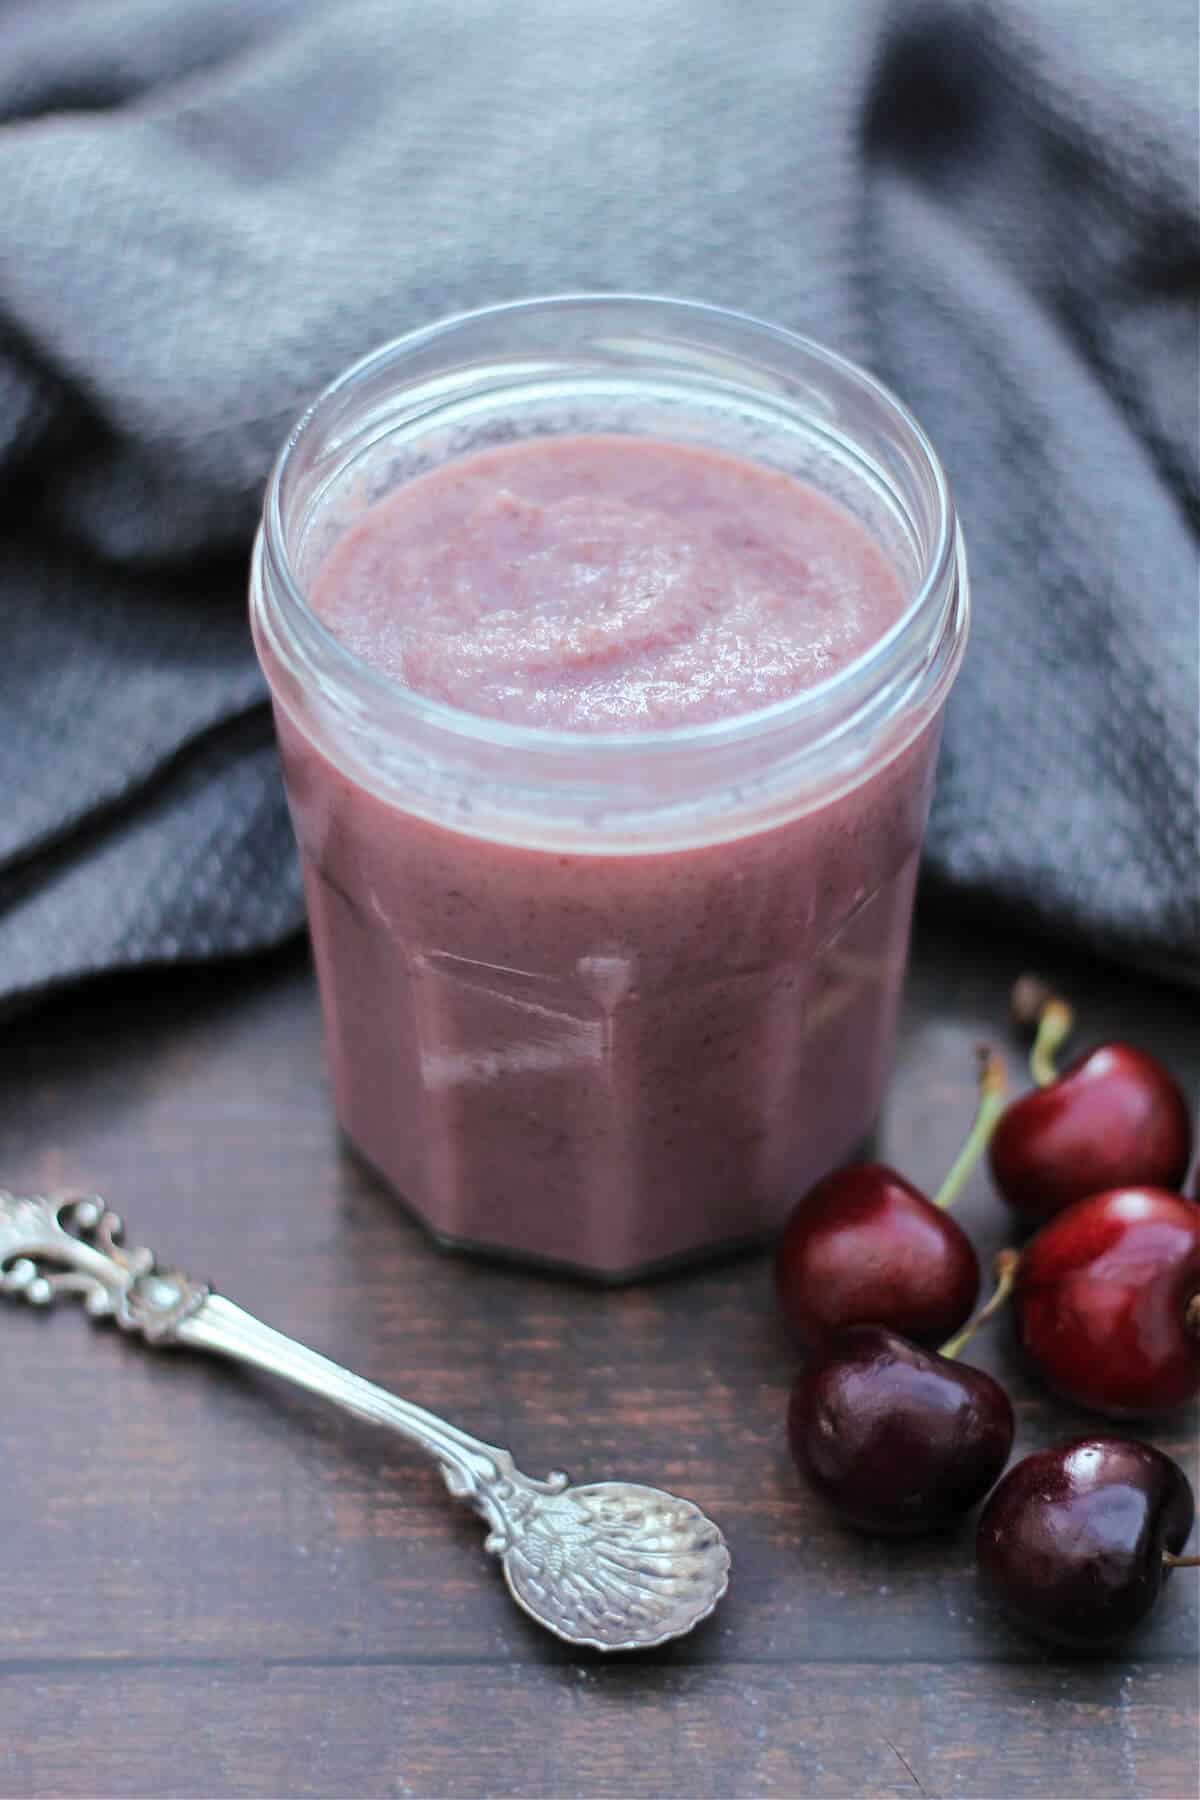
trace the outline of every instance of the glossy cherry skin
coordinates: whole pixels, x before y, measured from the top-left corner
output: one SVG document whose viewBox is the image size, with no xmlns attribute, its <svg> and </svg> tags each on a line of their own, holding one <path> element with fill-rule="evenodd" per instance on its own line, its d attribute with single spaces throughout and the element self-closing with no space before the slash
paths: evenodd
<svg viewBox="0 0 1200 1800">
<path fill-rule="evenodd" d="M 962 1228 L 896 1171 L 882 1164 L 856 1164 L 837 1169 L 808 1192 L 792 1213 L 776 1254 L 776 1286 L 782 1308 L 793 1330 L 808 1347 L 820 1348 L 837 1331 L 852 1324 L 882 1324 L 923 1344 L 937 1345 L 954 1334 L 970 1315 L 979 1290 L 980 1273 L 977 1255 Z"/>
<path fill-rule="evenodd" d="M 1194 1518 L 1194 1498 L 1186 1476 L 1173 1460 L 1154 1447 L 1114 1437 L 1094 1437 L 1055 1445 L 1025 1458 L 1009 1471 L 986 1502 L 977 1531 L 977 1559 L 982 1582 L 997 1603 L 1027 1630 L 1053 1643 L 1078 1648 L 1100 1647 L 1121 1638 L 1141 1622 L 1153 1606 L 1172 1568 L 1163 1562 L 1163 1551 L 1179 1554 L 1187 1540 Z"/>
<path fill-rule="evenodd" d="M 1161 1413 L 1186 1403 L 1200 1390 L 1200 1303 L 1200 1207 L 1179 1195 L 1152 1188 L 1126 1188 L 1081 1200 L 1046 1224 L 1022 1251 L 1013 1298 L 1017 1335 L 1027 1357 L 1050 1388 L 1077 1404 L 1117 1417 Z"/>
<path fill-rule="evenodd" d="M 1128 1044 L 1113 1042 L 1100 1045 L 1069 1064 L 1055 1080 L 1018 1098 L 1004 1111 L 989 1144 L 989 1162 L 994 1183 L 1009 1205 L 1031 1221 L 1042 1221 L 1078 1199 L 1117 1187 L 1139 1185 L 1179 1189 L 1191 1155 L 1192 1125 L 1186 1097 L 1172 1075 L 1153 1056 Z"/>
<path fill-rule="evenodd" d="M 789 1444 L 798 1469 L 835 1509 L 840 1520 L 861 1530 L 887 1536 L 907 1536 L 947 1526 L 977 1503 L 1000 1475 L 1010 1452 L 1014 1429 L 1013 1409 L 1004 1390 L 987 1373 L 928 1352 L 892 1331 L 873 1326 L 854 1326 L 837 1335 L 824 1353 L 799 1375 L 792 1390 L 788 1418 Z"/>
</svg>

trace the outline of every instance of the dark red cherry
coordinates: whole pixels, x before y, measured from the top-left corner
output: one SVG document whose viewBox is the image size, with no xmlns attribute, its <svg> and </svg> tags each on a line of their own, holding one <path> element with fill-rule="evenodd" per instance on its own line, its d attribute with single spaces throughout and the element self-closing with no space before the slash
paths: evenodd
<svg viewBox="0 0 1200 1800">
<path fill-rule="evenodd" d="M 1080 1200 L 1045 1225 L 1022 1251 L 1014 1294 L 1017 1335 L 1027 1357 L 1050 1388 L 1077 1404 L 1118 1417 L 1164 1412 L 1188 1402 L 1200 1389 L 1200 1207 L 1177 1194 L 1154 1188 L 1125 1188 Z"/>
<path fill-rule="evenodd" d="M 1079 1648 L 1099 1647 L 1119 1639 L 1139 1624 L 1151 1610 L 1193 1527 L 1194 1497 L 1182 1469 L 1159 1449 L 1114 1437 L 1094 1437 L 1058 1444 L 1029 1456 L 1012 1468 L 989 1497 L 977 1527 L 977 1558 L 982 1581 L 997 1603 L 1028 1631 L 1053 1643 Z"/>
<path fill-rule="evenodd" d="M 891 1330 L 863 1325 L 843 1330 L 793 1384 L 788 1416 L 789 1443 L 796 1465 L 847 1525 L 886 1536 L 911 1535 L 947 1526 L 977 1503 L 994 1483 L 1008 1458 L 1014 1431 L 1013 1409 L 1003 1389 L 987 1373 L 924 1350 Z"/>
<path fill-rule="evenodd" d="M 1057 1076 L 1011 1103 L 999 1121 L 989 1145 L 989 1164 L 996 1187 L 1010 1206 L 1028 1220 L 1041 1221 L 1090 1194 L 1122 1186 L 1180 1187 L 1191 1156 L 1192 1125 L 1187 1101 L 1178 1083 L 1155 1057 L 1127 1043 L 1106 1042 L 1074 1060 Z"/>
<path fill-rule="evenodd" d="M 841 1328 L 858 1323 L 882 1324 L 925 1345 L 937 1345 L 960 1328 L 972 1309 L 979 1289 L 979 1263 L 968 1237 L 946 1212 L 964 1186 L 1004 1106 L 1006 1079 L 1001 1060 L 985 1047 L 979 1051 L 978 1106 L 969 1135 L 933 1202 L 896 1170 L 878 1163 L 848 1165 L 823 1178 L 798 1204 L 785 1230 L 776 1259 L 776 1285 L 782 1308 L 797 1336 L 810 1347 L 819 1347 Z"/>
<path fill-rule="evenodd" d="M 776 1256 L 776 1286 L 783 1310 L 796 1335 L 809 1347 L 820 1347 L 841 1327 L 879 1322 L 923 1344 L 937 1345 L 960 1328 L 974 1307 L 980 1283 L 979 1259 L 962 1228 L 899 1173 L 881 1164 L 858 1164 L 840 1168 L 815 1185 L 790 1217 Z"/>
</svg>

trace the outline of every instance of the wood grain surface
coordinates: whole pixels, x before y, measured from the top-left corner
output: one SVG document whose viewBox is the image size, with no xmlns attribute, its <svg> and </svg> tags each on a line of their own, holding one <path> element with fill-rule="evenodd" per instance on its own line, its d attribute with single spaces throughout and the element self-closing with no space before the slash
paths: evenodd
<svg viewBox="0 0 1200 1800">
<path fill-rule="evenodd" d="M 1054 1657 L 1008 1629 L 976 1594 L 969 1526 L 946 1539 L 895 1546 L 849 1536 L 799 1486 L 785 1452 L 782 1417 L 796 1358 L 775 1316 L 766 1254 L 615 1292 L 439 1252 L 341 1148 L 329 1114 L 312 977 L 298 951 L 266 964 L 107 983 L 8 1023 L 0 1033 L 0 1183 L 17 1189 L 79 1183 L 103 1192 L 128 1219 L 130 1234 L 332 1357 L 512 1448 L 524 1469 L 649 1480 L 693 1497 L 724 1527 L 734 1553 L 734 1585 L 714 1620 L 667 1651 L 616 1661 L 567 1652 L 510 1605 L 475 1520 L 448 1503 L 437 1475 L 412 1452 L 276 1383 L 180 1353 L 153 1355 L 64 1306 L 44 1316 L 13 1304 L 0 1312 L 0 1796 L 32 1796 L 528 1796 L 1075 1796 L 1178 1800 L 1197 1792 L 1198 1579 L 1181 1570 L 1154 1620 L 1122 1657 Z M 973 1104 L 973 1045 L 984 1034 L 1006 1044 L 1005 990 L 1035 950 L 1012 937 L 969 935 L 944 916 L 918 933 L 896 1075 L 877 1147 L 915 1179 L 935 1185 L 956 1149 Z M 1200 1080 L 1200 1035 L 1192 996 L 1038 947 L 1037 966 L 1071 986 L 1088 1038 L 1121 1031 L 1163 1052 L 1195 1093 Z M 1025 1376 L 1002 1324 L 972 1354 L 1008 1382 L 1018 1408 L 1018 1453 L 1089 1426 Z M 1005 1240 L 1006 1216 L 978 1174 L 959 1208 L 984 1253 Z M 1195 1414 L 1154 1434 L 1196 1476 Z"/>
</svg>

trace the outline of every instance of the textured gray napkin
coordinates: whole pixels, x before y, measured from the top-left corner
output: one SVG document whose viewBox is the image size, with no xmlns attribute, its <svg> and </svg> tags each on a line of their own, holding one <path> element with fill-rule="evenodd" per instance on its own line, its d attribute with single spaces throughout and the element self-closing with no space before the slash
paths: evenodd
<svg viewBox="0 0 1200 1800">
<path fill-rule="evenodd" d="M 0 995 L 11 1002 L 92 970 L 262 948 L 298 927 L 302 908 L 267 716 L 244 621 L 245 561 L 269 460 L 298 406 L 353 356 L 443 312 L 534 292 L 586 288 L 658 290 L 745 308 L 830 342 L 880 372 L 916 410 L 948 463 L 968 535 L 976 602 L 973 642 L 951 706 L 927 861 L 942 888 L 1101 948 L 1195 977 L 1200 970 L 1197 840 L 1197 143 L 1195 5 L 1098 0 L 928 5 L 916 0 L 453 0 L 0 0 L 0 626 Z"/>
</svg>

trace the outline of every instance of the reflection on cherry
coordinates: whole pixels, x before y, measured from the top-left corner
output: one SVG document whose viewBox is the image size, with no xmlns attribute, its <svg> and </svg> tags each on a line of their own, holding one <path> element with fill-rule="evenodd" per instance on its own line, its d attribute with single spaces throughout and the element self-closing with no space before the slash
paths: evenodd
<svg viewBox="0 0 1200 1800">
<path fill-rule="evenodd" d="M 1002 1303 L 1013 1280 L 1016 1253 L 1003 1251 L 997 1261 L 998 1285 L 995 1294 L 968 1327 L 938 1353 L 924 1349 L 885 1327 L 866 1325 L 851 1326 L 836 1335 L 793 1385 L 788 1416 L 789 1444 L 798 1469 L 833 1507 L 843 1522 L 864 1531 L 892 1536 L 912 1535 L 947 1526 L 977 1503 L 1000 1475 L 1011 1449 L 1015 1418 L 1006 1392 L 990 1375 L 953 1359 Z"/>
<path fill-rule="evenodd" d="M 1182 1183 L 1191 1157 L 1192 1123 L 1186 1097 L 1171 1073 L 1150 1053 L 1122 1041 L 1102 1043 L 1074 1060 L 1059 1074 L 1053 1057 L 1074 1026 L 1068 1004 L 1025 979 L 1014 992 L 1014 1008 L 1022 1018 L 1035 1014 L 1037 1034 L 1030 1063 L 1038 1087 L 1014 1101 L 999 1121 L 989 1147 L 990 1170 L 998 1190 L 1014 1210 L 1032 1222 L 1044 1220 L 1080 1198 L 1119 1186 L 1142 1185 L 1177 1189 Z"/>
<path fill-rule="evenodd" d="M 1184 1404 L 1200 1392 L 1200 1208 L 1180 1195 L 1153 1188 L 1126 1188 L 1081 1200 L 1046 1224 L 1023 1251 L 1014 1294 L 1017 1335 L 1026 1357 L 1050 1388 L 1079 1405 L 1117 1417 L 1161 1413 Z"/>
<path fill-rule="evenodd" d="M 785 1229 L 776 1258 L 776 1284 L 781 1306 L 797 1337 L 811 1348 L 820 1348 L 839 1330 L 852 1324 L 881 1324 L 923 1345 L 935 1346 L 963 1325 L 976 1301 L 980 1276 L 978 1259 L 967 1235 L 946 1211 L 960 1193 L 1003 1107 L 1006 1080 L 998 1057 L 981 1051 L 978 1110 L 968 1139 L 933 1201 L 891 1167 L 872 1163 L 845 1166 L 820 1181 L 798 1204 Z"/>
<path fill-rule="evenodd" d="M 1195 1501 L 1185 1474 L 1174 1461 L 1155 1447 L 1114 1437 L 1092 1437 L 1055 1445 L 1025 1458 L 1008 1472 L 987 1501 L 977 1531 L 977 1558 L 982 1581 L 997 1603 L 1021 1626 L 1051 1643 L 1080 1648 L 1103 1647 L 1132 1631 L 1150 1612 L 1173 1568 L 1200 1562 L 1180 1555 L 1192 1527 Z"/>
</svg>

